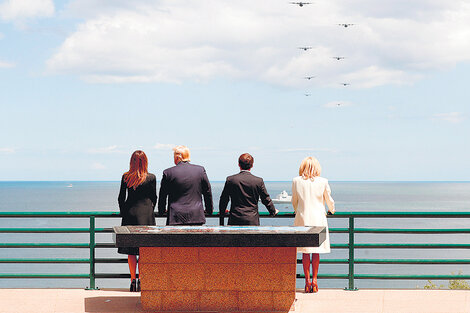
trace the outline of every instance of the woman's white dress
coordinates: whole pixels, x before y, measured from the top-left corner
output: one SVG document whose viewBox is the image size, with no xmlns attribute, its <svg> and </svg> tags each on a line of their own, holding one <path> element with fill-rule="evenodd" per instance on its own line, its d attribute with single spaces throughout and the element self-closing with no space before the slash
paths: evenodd
<svg viewBox="0 0 470 313">
<path fill-rule="evenodd" d="M 300 247 L 296 249 L 298 253 L 330 253 L 330 244 L 326 211 L 324 204 L 325 201 L 330 211 L 335 212 L 334 201 L 331 196 L 331 190 L 327 179 L 320 177 L 315 177 L 313 181 L 309 179 L 304 179 L 300 176 L 293 178 L 292 189 L 292 202 L 295 213 L 294 226 L 326 226 L 326 240 L 318 247 Z"/>
</svg>

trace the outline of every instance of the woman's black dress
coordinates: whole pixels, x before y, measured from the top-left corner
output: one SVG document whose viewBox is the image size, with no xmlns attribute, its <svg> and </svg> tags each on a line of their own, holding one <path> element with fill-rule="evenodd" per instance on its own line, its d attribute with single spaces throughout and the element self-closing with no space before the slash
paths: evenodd
<svg viewBox="0 0 470 313">
<path fill-rule="evenodd" d="M 118 198 L 120 213 L 122 217 L 122 226 L 135 225 L 156 225 L 154 210 L 157 201 L 156 188 L 156 178 L 154 174 L 148 173 L 146 180 L 134 190 L 134 188 L 128 188 L 123 176 L 121 181 L 120 192 Z M 138 247 L 122 247 L 118 249 L 118 253 L 132 255 L 138 255 L 139 251 Z M 126 196 L 126 190 L 127 192 L 127 199 Z"/>
</svg>

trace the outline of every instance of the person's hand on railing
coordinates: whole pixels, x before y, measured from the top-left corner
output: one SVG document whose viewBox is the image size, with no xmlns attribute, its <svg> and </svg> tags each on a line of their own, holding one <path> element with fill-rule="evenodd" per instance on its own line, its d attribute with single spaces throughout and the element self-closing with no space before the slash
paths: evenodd
<svg viewBox="0 0 470 313">
<path fill-rule="evenodd" d="M 277 210 L 276 208 L 275 211 L 273 215 L 274 216 L 276 216 L 279 212 L 278 208 Z"/>
</svg>

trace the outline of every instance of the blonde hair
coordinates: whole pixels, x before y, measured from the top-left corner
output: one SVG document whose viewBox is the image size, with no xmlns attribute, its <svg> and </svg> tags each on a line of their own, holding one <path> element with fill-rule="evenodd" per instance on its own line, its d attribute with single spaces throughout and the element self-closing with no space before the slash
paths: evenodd
<svg viewBox="0 0 470 313">
<path fill-rule="evenodd" d="M 180 161 L 186 162 L 190 161 L 190 152 L 188 147 L 181 145 L 180 145 L 173 148 L 174 154 Z"/>
<path fill-rule="evenodd" d="M 319 162 L 316 158 L 312 157 L 306 157 L 301 163 L 299 170 L 299 176 L 302 176 L 303 179 L 307 179 L 314 180 L 314 178 L 320 176 L 321 174 L 321 167 Z"/>
</svg>

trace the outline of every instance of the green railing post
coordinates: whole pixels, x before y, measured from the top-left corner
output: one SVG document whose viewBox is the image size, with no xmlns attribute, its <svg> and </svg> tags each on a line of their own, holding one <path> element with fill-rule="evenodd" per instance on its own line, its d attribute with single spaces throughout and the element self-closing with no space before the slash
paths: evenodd
<svg viewBox="0 0 470 313">
<path fill-rule="evenodd" d="M 90 236 L 89 245 L 90 251 L 89 255 L 90 269 L 89 277 L 90 281 L 90 286 L 85 289 L 90 290 L 95 290 L 100 289 L 95 286 L 95 245 L 96 247 L 95 238 L 95 216 L 89 216 L 90 220 L 89 231 Z"/>
<path fill-rule="evenodd" d="M 352 291 L 356 291 L 357 289 L 354 285 L 354 247 L 355 243 L 354 242 L 354 217 L 350 215 L 349 220 L 349 225 L 348 229 L 349 237 L 348 248 L 349 252 L 348 265 L 349 268 L 348 273 L 348 287 L 345 288 L 345 290 Z"/>
</svg>

